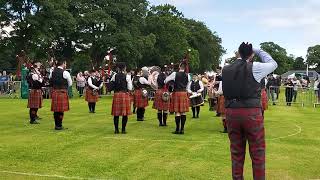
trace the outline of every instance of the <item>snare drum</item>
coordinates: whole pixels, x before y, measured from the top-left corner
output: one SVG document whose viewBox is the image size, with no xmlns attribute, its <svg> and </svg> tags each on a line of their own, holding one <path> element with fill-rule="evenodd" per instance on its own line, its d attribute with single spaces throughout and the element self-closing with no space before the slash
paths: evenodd
<svg viewBox="0 0 320 180">
<path fill-rule="evenodd" d="M 189 97 L 190 99 L 190 105 L 191 107 L 195 107 L 200 106 L 204 104 L 204 101 L 200 93 L 193 95 Z"/>
</svg>

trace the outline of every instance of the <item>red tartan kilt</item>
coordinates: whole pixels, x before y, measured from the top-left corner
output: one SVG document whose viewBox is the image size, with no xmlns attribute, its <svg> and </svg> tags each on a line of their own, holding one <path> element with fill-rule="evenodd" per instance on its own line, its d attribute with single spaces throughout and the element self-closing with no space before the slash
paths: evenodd
<svg viewBox="0 0 320 180">
<path fill-rule="evenodd" d="M 148 98 L 143 97 L 142 92 L 142 90 L 140 89 L 136 90 L 135 89 L 134 96 L 134 102 L 136 107 L 139 108 L 144 108 L 148 106 Z"/>
<path fill-rule="evenodd" d="M 267 110 L 268 108 L 268 100 L 267 93 L 265 89 L 262 89 L 261 92 L 261 102 L 262 108 L 263 110 Z"/>
<path fill-rule="evenodd" d="M 188 96 L 187 92 L 173 92 L 172 94 L 170 108 L 170 112 L 182 113 L 189 112 L 189 107 L 190 105 Z"/>
<path fill-rule="evenodd" d="M 69 101 L 68 94 L 67 90 L 53 90 L 52 92 L 52 96 L 51 111 L 56 112 L 64 112 L 69 110 Z"/>
<path fill-rule="evenodd" d="M 223 116 L 225 113 L 225 99 L 223 95 L 221 96 L 219 96 L 218 99 L 217 109 L 217 113 L 221 113 Z"/>
<path fill-rule="evenodd" d="M 169 110 L 170 106 L 170 100 L 166 102 L 162 100 L 162 96 L 164 92 L 168 92 L 168 90 L 160 89 L 156 91 L 155 97 L 153 105 L 153 108 L 161 111 L 165 111 Z"/>
<path fill-rule="evenodd" d="M 114 116 L 126 116 L 131 115 L 131 98 L 129 93 L 119 92 L 117 93 L 115 93 L 113 97 L 112 110 L 111 114 Z"/>
<path fill-rule="evenodd" d="M 96 92 L 96 95 L 93 95 L 93 90 L 92 90 L 89 88 L 87 88 L 85 96 L 85 100 L 90 103 L 93 103 L 98 102 L 99 96 L 98 92 Z"/>
<path fill-rule="evenodd" d="M 41 89 L 31 89 L 29 93 L 28 102 L 28 103 L 27 107 L 30 108 L 41 108 L 42 106 L 43 96 L 42 98 L 42 93 Z"/>
</svg>

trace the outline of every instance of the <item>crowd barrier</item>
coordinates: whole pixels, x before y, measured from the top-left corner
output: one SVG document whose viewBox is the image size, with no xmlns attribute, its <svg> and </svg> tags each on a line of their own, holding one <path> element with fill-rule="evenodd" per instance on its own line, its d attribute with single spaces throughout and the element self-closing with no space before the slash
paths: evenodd
<svg viewBox="0 0 320 180">
<path fill-rule="evenodd" d="M 307 87 L 303 87 L 283 86 L 272 86 L 267 89 L 267 93 L 269 101 L 269 104 L 278 105 L 287 105 L 285 106 L 299 105 L 303 107 L 306 106 L 311 106 L 316 107 L 320 105 L 319 102 L 319 93 L 312 88 Z"/>
<path fill-rule="evenodd" d="M 2 82 L 0 85 L 0 97 L 9 98 L 19 98 L 21 97 L 20 93 L 21 87 L 21 81 L 9 81 L 5 82 Z"/>
<path fill-rule="evenodd" d="M 273 86 L 266 88 L 267 92 L 269 104 L 290 106 L 293 105 L 298 105 L 302 107 L 307 106 L 320 107 L 320 93 L 312 88 L 306 87 L 300 87 L 296 88 L 291 86 Z M 0 86 L 0 98 L 21 98 L 21 81 L 10 81 Z M 112 93 L 107 91 L 107 86 L 103 86 L 103 87 L 99 93 L 101 97 L 108 96 L 112 96 Z M 43 90 L 43 94 L 44 98 L 50 98 L 50 87 L 45 87 L 41 90 Z M 79 90 L 76 85 L 76 83 L 74 83 L 72 88 L 73 94 L 76 98 L 80 95 Z M 155 95 L 155 90 L 149 89 L 148 92 L 148 96 L 149 100 L 153 100 Z M 85 87 L 83 91 L 83 97 L 85 94 Z"/>
</svg>

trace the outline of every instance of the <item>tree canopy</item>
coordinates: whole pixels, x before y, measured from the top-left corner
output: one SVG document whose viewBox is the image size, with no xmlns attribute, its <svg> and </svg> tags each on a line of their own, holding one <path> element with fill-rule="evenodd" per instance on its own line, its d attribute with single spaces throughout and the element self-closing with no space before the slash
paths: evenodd
<svg viewBox="0 0 320 180">
<path fill-rule="evenodd" d="M 0 0 L 0 22 L 1 32 L 8 34 L 0 39 L 0 68 L 11 68 L 17 65 L 15 55 L 23 49 L 31 59 L 47 60 L 49 52 L 54 52 L 56 58 L 66 58 L 71 65 L 78 71 L 100 66 L 109 48 L 116 47 L 117 60 L 126 62 L 131 67 L 140 67 L 146 65 L 162 65 L 173 62 L 179 62 L 190 48 L 190 66 L 193 71 L 200 72 L 208 69 L 207 67 L 217 66 L 220 59 L 224 52 L 220 38 L 201 22 L 186 18 L 173 5 L 150 6 L 149 2 L 145 0 L 120 1 L 114 0 L 89 1 L 85 0 L 20 0 L 12 1 Z M 10 34 L 4 31 L 4 27 L 12 27 Z"/>
</svg>

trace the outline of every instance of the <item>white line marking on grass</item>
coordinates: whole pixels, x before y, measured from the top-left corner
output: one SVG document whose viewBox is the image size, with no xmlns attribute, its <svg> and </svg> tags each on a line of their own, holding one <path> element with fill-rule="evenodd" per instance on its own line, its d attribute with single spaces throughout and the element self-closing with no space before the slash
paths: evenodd
<svg viewBox="0 0 320 180">
<path fill-rule="evenodd" d="M 295 124 L 294 125 L 296 126 L 297 130 L 295 133 L 284 136 L 274 138 L 266 139 L 267 140 L 275 140 L 282 139 L 290 137 L 295 136 L 301 133 L 302 131 L 302 129 L 299 125 Z"/>
<path fill-rule="evenodd" d="M 88 178 L 76 177 L 72 177 L 57 175 L 40 174 L 36 173 L 19 172 L 11 171 L 0 170 L 0 173 L 9 174 L 21 175 L 28 176 L 45 177 L 53 178 L 68 179 L 85 180 L 89 179 L 90 180 L 101 180 L 103 179 L 93 178 Z"/>
</svg>

